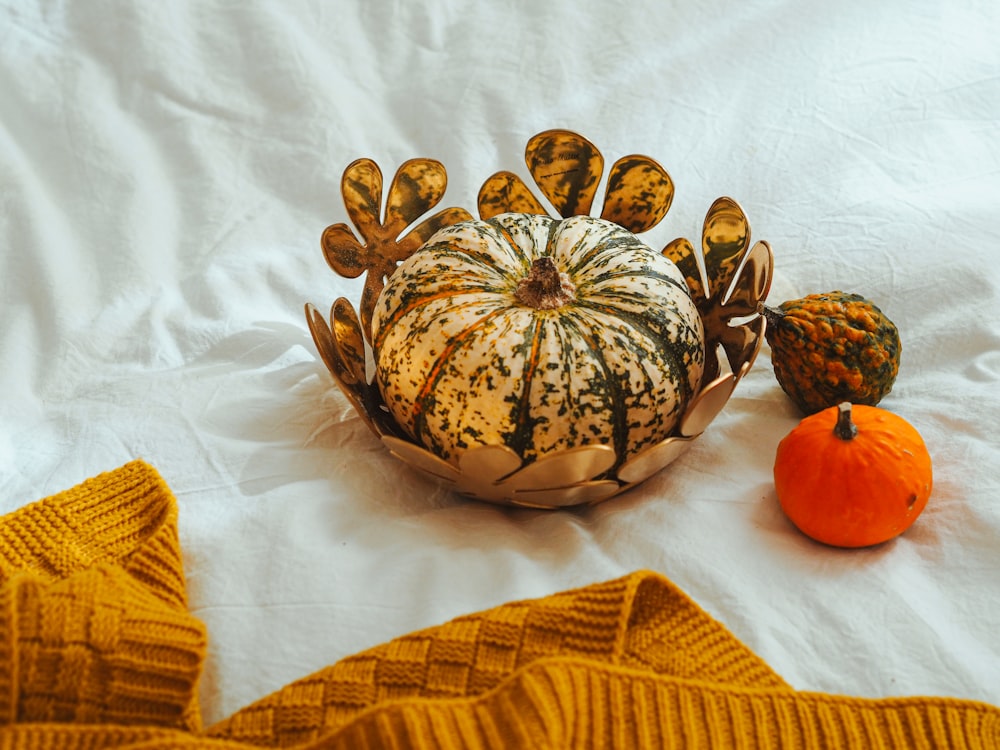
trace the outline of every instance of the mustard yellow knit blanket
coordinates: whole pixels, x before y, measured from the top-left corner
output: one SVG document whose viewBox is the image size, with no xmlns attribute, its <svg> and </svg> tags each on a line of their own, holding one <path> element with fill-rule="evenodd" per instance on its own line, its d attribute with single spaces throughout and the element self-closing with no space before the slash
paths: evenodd
<svg viewBox="0 0 1000 750">
<path fill-rule="evenodd" d="M 188 612 L 174 497 L 155 469 L 138 460 L 0 518 L 0 747 L 19 748 L 371 748 L 1000 748 L 1000 709 L 983 703 L 932 697 L 874 700 L 792 690 L 773 670 L 664 577 L 646 571 L 535 600 L 514 602 L 410 634 L 345 659 L 267 696 L 212 727 L 201 727 L 196 690 L 207 647 L 205 627 Z"/>
</svg>

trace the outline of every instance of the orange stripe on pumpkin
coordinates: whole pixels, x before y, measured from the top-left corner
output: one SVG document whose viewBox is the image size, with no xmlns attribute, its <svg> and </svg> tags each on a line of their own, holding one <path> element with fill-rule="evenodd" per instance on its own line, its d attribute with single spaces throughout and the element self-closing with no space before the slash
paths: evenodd
<svg viewBox="0 0 1000 750">
<path fill-rule="evenodd" d="M 475 320 L 472 324 L 459 334 L 450 339 L 432 366 L 419 392 L 414 401 L 414 430 L 418 439 L 422 430 L 421 425 L 426 403 L 430 397 L 443 370 L 454 352 L 463 346 L 469 338 L 481 328 L 483 324 L 504 313 L 505 309 L 499 309 Z"/>
</svg>

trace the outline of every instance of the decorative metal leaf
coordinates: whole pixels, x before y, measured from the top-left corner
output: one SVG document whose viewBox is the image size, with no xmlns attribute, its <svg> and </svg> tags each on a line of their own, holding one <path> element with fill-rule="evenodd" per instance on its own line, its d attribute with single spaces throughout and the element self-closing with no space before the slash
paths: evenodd
<svg viewBox="0 0 1000 750">
<path fill-rule="evenodd" d="M 394 176 L 388 195 L 384 225 L 385 233 L 392 237 L 399 237 L 408 226 L 439 203 L 443 197 L 447 183 L 447 176 L 444 166 L 435 159 L 410 159 L 401 165 Z"/>
<path fill-rule="evenodd" d="M 531 490 L 520 490 L 513 492 L 510 498 L 510 502 L 515 505 L 527 508 L 548 509 L 594 504 L 609 498 L 622 490 L 622 485 L 615 481 L 604 480 L 583 483 L 559 488 Z"/>
<path fill-rule="evenodd" d="M 494 446 L 477 446 L 466 451 L 459 457 L 458 464 L 461 472 L 477 479 L 482 483 L 489 484 L 497 483 L 520 468 L 523 460 L 512 450 L 504 446 Z"/>
<path fill-rule="evenodd" d="M 677 437 L 671 437 L 641 452 L 625 463 L 618 471 L 618 479 L 629 484 L 636 484 L 647 479 L 675 460 L 689 448 L 693 438 Z"/>
<path fill-rule="evenodd" d="M 706 320 L 716 320 L 716 313 L 720 318 L 716 326 L 716 339 L 721 342 L 732 370 L 738 381 L 753 363 L 762 344 L 765 325 L 764 317 L 758 311 L 759 304 L 768 294 L 773 276 L 773 254 L 767 242 L 759 241 L 739 259 L 737 274 L 723 296 L 721 303 Z"/>
<path fill-rule="evenodd" d="M 426 242 L 440 229 L 474 217 L 465 209 L 453 207 L 445 209 L 433 215 L 416 226 L 398 243 L 404 250 L 404 255 L 399 260 L 404 260 Z"/>
<path fill-rule="evenodd" d="M 647 231 L 658 224 L 668 212 L 674 196 L 673 182 L 664 168 L 651 158 L 640 155 L 631 155 L 618 160 L 612 167 L 608 179 L 601 218 L 615 222 L 634 233 Z"/>
<path fill-rule="evenodd" d="M 699 309 L 703 307 L 707 298 L 697 257 L 694 249 L 690 241 L 682 237 L 672 241 L 662 250 L 662 254 L 675 263 L 684 276 L 693 300 Z"/>
<path fill-rule="evenodd" d="M 767 297 L 773 275 L 773 254 L 767 242 L 758 240 L 746 255 L 733 282 L 726 291 L 722 302 L 733 316 L 748 316 L 758 313 L 758 303 Z"/>
<path fill-rule="evenodd" d="M 379 222 L 381 211 L 383 179 L 381 171 L 375 162 L 367 157 L 353 161 L 344 171 L 341 181 L 341 190 L 346 209 L 351 220 L 365 241 L 369 241 L 378 235 L 381 228 Z"/>
<path fill-rule="evenodd" d="M 329 328 L 321 312 L 312 303 L 305 303 L 305 311 L 308 327 L 321 358 L 329 371 L 333 374 L 339 372 L 343 369 Z"/>
<path fill-rule="evenodd" d="M 736 384 L 734 373 L 725 373 L 712 380 L 698 393 L 681 422 L 678 432 L 687 437 L 692 437 L 702 434 L 707 427 L 715 418 L 725 405 L 732 394 Z"/>
<path fill-rule="evenodd" d="M 563 130 L 548 130 L 529 139 L 525 154 L 526 164 L 538 187 L 551 202 L 561 216 L 565 218 L 590 212 L 603 169 L 604 161 L 596 146 L 578 134 Z"/>
<path fill-rule="evenodd" d="M 461 208 L 447 208 L 414 226 L 415 221 L 433 208 L 442 200 L 447 184 L 446 170 L 440 162 L 430 159 L 412 159 L 403 163 L 395 174 L 389 188 L 385 212 L 385 221 L 381 221 L 382 173 L 371 159 L 359 159 L 349 165 L 342 178 L 342 192 L 349 215 L 363 238 L 361 243 L 346 224 L 341 223 L 326 227 L 321 238 L 321 246 L 327 263 L 334 271 L 347 278 L 353 278 L 367 272 L 360 305 L 360 319 L 365 338 L 370 344 L 374 306 L 387 278 L 393 273 L 398 263 L 407 258 L 442 227 L 471 218 L 469 212 Z"/>
<path fill-rule="evenodd" d="M 730 366 L 738 381 L 752 365 L 756 358 L 764 339 L 765 318 L 761 315 L 738 326 L 728 326 L 724 331 L 720 339 Z"/>
<path fill-rule="evenodd" d="M 337 308 L 345 305 L 350 308 L 349 302 L 343 298 L 336 301 L 331 310 L 331 325 L 328 326 L 321 313 L 312 305 L 307 303 L 306 308 L 307 323 L 320 355 L 338 386 L 367 426 L 377 435 L 382 434 L 374 417 L 370 394 L 372 388 L 365 381 L 363 354 L 359 372 L 355 356 L 351 350 L 356 345 L 363 347 L 359 330 L 353 329 L 349 321 L 345 327 L 344 321 L 335 322 L 338 317 Z M 346 338 L 338 342 L 337 331 Z M 353 337 L 355 342 L 348 342 Z"/>
<path fill-rule="evenodd" d="M 543 456 L 520 471 L 507 481 L 512 488 L 519 490 L 542 487 L 562 487 L 594 479 L 612 468 L 616 460 L 615 450 L 605 445 L 591 445 L 567 449 Z"/>
<path fill-rule="evenodd" d="M 386 283 L 388 268 L 383 271 L 371 271 L 366 280 L 359 303 L 361 324 L 365 339 L 369 344 L 373 346 L 373 319 L 374 311 L 378 298 Z"/>
<path fill-rule="evenodd" d="M 382 437 L 382 441 L 389 449 L 392 454 L 409 465 L 436 478 L 452 484 L 456 483 L 460 477 L 460 471 L 454 466 L 407 439 L 388 435 Z"/>
<path fill-rule="evenodd" d="M 597 502 L 619 492 L 623 485 L 614 479 L 589 480 L 609 470 L 615 461 L 614 451 L 606 446 L 586 446 L 557 453 L 523 467 L 521 457 L 505 446 L 478 446 L 465 451 L 459 458 L 457 466 L 442 459 L 404 437 L 392 435 L 381 438 L 393 454 L 414 468 L 452 486 L 456 492 L 491 502 L 538 508 L 551 508 Z"/>
<path fill-rule="evenodd" d="M 321 246 L 325 259 L 332 270 L 346 278 L 356 278 L 369 268 L 369 251 L 361 245 L 351 229 L 344 222 L 329 226 L 325 229 L 321 237 Z"/>
<path fill-rule="evenodd" d="M 708 297 L 721 296 L 727 290 L 735 275 L 743 253 L 747 248 L 750 237 L 750 229 L 748 221 L 739 204 L 727 197 L 721 197 L 714 202 L 707 213 L 703 226 L 702 247 L 709 290 Z"/>
<path fill-rule="evenodd" d="M 519 176 L 509 171 L 502 171 L 494 174 L 485 181 L 479 192 L 477 200 L 479 214 L 482 219 L 486 220 L 502 213 L 513 212 L 546 215 L 545 209 Z"/>
<path fill-rule="evenodd" d="M 366 356 L 362 331 L 357 315 L 348 299 L 341 297 L 336 300 L 332 306 L 330 316 L 332 335 L 342 368 L 341 378 L 350 384 L 360 384 L 367 385 L 366 366 Z"/>
</svg>

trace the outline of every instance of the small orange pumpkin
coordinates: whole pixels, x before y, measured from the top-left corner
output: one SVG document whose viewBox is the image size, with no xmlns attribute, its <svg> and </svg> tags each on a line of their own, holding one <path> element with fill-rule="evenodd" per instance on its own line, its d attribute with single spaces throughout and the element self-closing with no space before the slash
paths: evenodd
<svg viewBox="0 0 1000 750">
<path fill-rule="evenodd" d="M 825 544 L 841 547 L 863 547 L 881 543 L 897 536 L 910 527 L 926 506 L 932 487 L 931 459 L 922 437 L 911 424 L 899 416 L 880 408 L 844 402 L 806 417 L 778 445 L 774 469 L 774 481 L 780 506 L 789 519 L 806 535 Z"/>
</svg>

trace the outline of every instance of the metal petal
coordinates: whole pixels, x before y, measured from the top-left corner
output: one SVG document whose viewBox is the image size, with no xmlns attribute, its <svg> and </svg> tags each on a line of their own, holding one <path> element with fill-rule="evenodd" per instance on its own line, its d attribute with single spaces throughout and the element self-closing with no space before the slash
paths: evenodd
<svg viewBox="0 0 1000 750">
<path fill-rule="evenodd" d="M 613 449 L 605 445 L 590 445 L 562 450 L 541 457 L 509 478 L 505 483 L 514 490 L 549 488 L 558 488 L 594 479 L 611 469 L 617 459 Z"/>
<path fill-rule="evenodd" d="M 454 491 L 484 501 L 538 508 L 552 508 L 597 502 L 621 491 L 620 483 L 612 480 L 585 481 L 608 471 L 615 459 L 613 450 L 605 446 L 585 446 L 553 454 L 518 471 L 523 462 L 518 455 L 505 446 L 481 446 L 470 449 L 460 456 L 457 467 L 404 437 L 383 434 L 382 439 L 394 456 L 427 475 L 450 485 Z M 539 467 L 539 463 L 549 464 Z"/>
<path fill-rule="evenodd" d="M 671 437 L 641 452 L 627 461 L 617 472 L 618 479 L 629 484 L 634 484 L 644 481 L 670 464 L 686 451 L 691 445 L 693 437 Z"/>
<path fill-rule="evenodd" d="M 730 327 L 723 335 L 722 342 L 730 367 L 738 382 L 754 363 L 764 340 L 764 331 L 766 324 L 763 315 L 738 326 Z"/>
<path fill-rule="evenodd" d="M 759 240 L 746 255 L 736 277 L 726 292 L 722 301 L 730 315 L 737 317 L 749 316 L 758 314 L 758 304 L 767 297 L 773 277 L 773 254 L 767 242 Z"/>
<path fill-rule="evenodd" d="M 398 169 L 389 188 L 384 225 L 386 235 L 394 238 L 400 236 L 407 227 L 438 204 L 443 197 L 447 184 L 446 170 L 440 162 L 432 159 L 420 158 L 406 161 Z"/>
<path fill-rule="evenodd" d="M 718 334 L 710 336 L 706 328 L 706 354 L 701 383 L 706 384 L 710 383 L 718 377 L 724 370 L 728 371 L 727 359 L 725 359 L 725 354 L 720 344 Z M 715 356 L 711 355 L 715 352 Z"/>
<path fill-rule="evenodd" d="M 688 437 L 693 437 L 701 434 L 722 410 L 732 394 L 736 384 L 736 380 L 732 372 L 728 372 L 717 377 L 698 393 L 681 421 L 679 428 L 681 435 Z"/>
<path fill-rule="evenodd" d="M 331 310 L 331 323 L 329 327 L 315 306 L 306 304 L 307 323 L 318 350 L 334 381 L 368 427 L 377 435 L 381 435 L 385 430 L 379 427 L 378 406 L 372 396 L 373 392 L 377 395 L 377 389 L 365 382 L 363 363 L 359 374 L 356 361 L 350 350 L 352 345 L 344 347 L 338 340 L 337 329 L 341 329 L 340 335 L 349 338 L 352 334 L 348 331 L 344 331 L 342 323 L 335 322 L 338 317 L 336 311 L 338 305 L 349 304 L 346 300 L 341 299 L 336 302 Z"/>
<path fill-rule="evenodd" d="M 344 222 L 326 227 L 321 237 L 321 247 L 327 263 L 335 272 L 346 278 L 356 278 L 369 268 L 369 253 L 360 243 L 350 228 Z"/>
<path fill-rule="evenodd" d="M 550 130 L 538 134 L 529 140 L 525 154 L 525 159 L 528 169 L 542 193 L 549 199 L 559 214 L 564 218 L 580 214 L 589 214 L 603 170 L 603 158 L 594 144 L 576 133 L 563 130 Z"/>
<path fill-rule="evenodd" d="M 547 211 L 521 179 L 520 177 L 510 171 L 502 171 L 494 174 L 485 181 L 479 192 L 477 200 L 479 214 L 483 221 L 503 213 L 513 212 L 546 215 Z"/>
<path fill-rule="evenodd" d="M 522 490 L 514 492 L 509 499 L 510 503 L 521 507 L 541 509 L 551 509 L 569 507 L 586 504 L 594 504 L 607 499 L 621 491 L 622 487 L 618 482 L 607 480 L 579 484 L 561 488 L 534 490 Z"/>
<path fill-rule="evenodd" d="M 455 484 L 460 478 L 459 470 L 451 464 L 438 457 L 416 444 L 405 439 L 389 435 L 383 435 L 382 440 L 392 454 L 412 467 L 430 476 L 435 479 L 444 481 L 450 484 Z"/>
<path fill-rule="evenodd" d="M 340 376 L 338 374 L 342 367 L 333 339 L 331 331 L 322 313 L 311 303 L 305 303 L 305 313 L 308 327 L 315 345 L 320 356 L 327 368 L 335 378 Z"/>
<path fill-rule="evenodd" d="M 700 269 L 696 253 L 690 241 L 682 237 L 672 241 L 662 250 L 662 254 L 675 263 L 685 277 L 689 290 L 696 305 L 701 309 L 707 299 Z"/>
<path fill-rule="evenodd" d="M 345 170 L 341 180 L 341 190 L 347 212 L 358 231 L 366 241 L 378 236 L 381 225 L 380 221 L 383 180 L 381 171 L 375 162 L 367 157 L 353 161 Z"/>
<path fill-rule="evenodd" d="M 356 312 L 348 299 L 341 297 L 333 303 L 330 314 L 332 337 L 343 369 L 342 378 L 352 384 L 356 383 L 367 384 L 365 348 L 360 325 Z"/>
<path fill-rule="evenodd" d="M 441 228 L 474 218 L 469 212 L 463 208 L 451 207 L 443 210 L 433 215 L 416 226 L 399 242 L 399 246 L 403 253 L 397 260 L 403 261 L 417 249 L 424 244 Z"/>
<path fill-rule="evenodd" d="M 495 446 L 477 446 L 466 451 L 459 457 L 458 464 L 462 474 L 469 477 L 474 477 L 477 483 L 495 484 L 521 467 L 523 461 L 514 451 L 504 446 Z"/>
<path fill-rule="evenodd" d="M 661 221 L 668 211 L 674 197 L 674 185 L 669 175 L 663 167 L 651 158 L 640 155 L 631 155 L 618 160 L 612 167 L 609 176 L 601 217 L 619 224 L 635 234 L 650 230 Z"/>
<path fill-rule="evenodd" d="M 732 198 L 720 197 L 712 204 L 704 221 L 702 237 L 702 249 L 704 258 L 709 298 L 720 297 L 728 288 L 736 274 L 741 258 L 750 241 L 750 228 L 749 223 L 741 207 Z"/>
<path fill-rule="evenodd" d="M 386 274 L 380 269 L 371 271 L 366 278 L 360 301 L 360 308 L 361 324 L 365 339 L 371 346 L 373 341 L 372 332 L 372 325 L 374 310 L 378 297 L 385 285 Z"/>
</svg>

